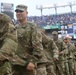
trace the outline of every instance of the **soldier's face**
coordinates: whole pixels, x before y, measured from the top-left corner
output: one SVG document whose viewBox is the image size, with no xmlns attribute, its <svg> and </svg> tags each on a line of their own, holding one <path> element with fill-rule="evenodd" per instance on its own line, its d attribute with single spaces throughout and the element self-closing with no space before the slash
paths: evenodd
<svg viewBox="0 0 76 75">
<path fill-rule="evenodd" d="M 66 43 L 70 43 L 70 40 L 68 39 L 64 39 L 65 44 Z"/>
<path fill-rule="evenodd" d="M 53 39 L 58 39 L 58 35 L 57 34 L 53 34 Z"/>
<path fill-rule="evenodd" d="M 17 10 L 16 15 L 18 21 L 22 21 L 26 19 L 27 17 L 28 12 L 26 11 L 18 11 Z"/>
<path fill-rule="evenodd" d="M 67 39 L 62 40 L 66 43 L 67 43 Z"/>
</svg>

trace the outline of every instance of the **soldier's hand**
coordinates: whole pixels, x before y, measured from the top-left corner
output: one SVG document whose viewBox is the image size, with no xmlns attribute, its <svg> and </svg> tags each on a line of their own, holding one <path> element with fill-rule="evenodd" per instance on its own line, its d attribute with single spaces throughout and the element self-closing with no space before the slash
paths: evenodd
<svg viewBox="0 0 76 75">
<path fill-rule="evenodd" d="M 35 66 L 32 62 L 29 62 L 27 66 L 27 70 L 34 70 Z"/>
<path fill-rule="evenodd" d="M 0 61 L 4 61 L 6 58 L 4 55 L 0 54 Z"/>
<path fill-rule="evenodd" d="M 63 55 L 63 52 L 59 52 L 59 55 Z"/>
<path fill-rule="evenodd" d="M 59 61 L 57 60 L 59 59 L 54 57 L 53 60 L 55 61 Z"/>
</svg>

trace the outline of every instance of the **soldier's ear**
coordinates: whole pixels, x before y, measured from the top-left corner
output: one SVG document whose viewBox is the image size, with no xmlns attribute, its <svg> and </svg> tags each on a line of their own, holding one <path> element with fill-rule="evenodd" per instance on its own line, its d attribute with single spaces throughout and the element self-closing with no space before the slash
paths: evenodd
<svg viewBox="0 0 76 75">
<path fill-rule="evenodd" d="M 28 11 L 27 14 L 28 16 Z"/>
</svg>

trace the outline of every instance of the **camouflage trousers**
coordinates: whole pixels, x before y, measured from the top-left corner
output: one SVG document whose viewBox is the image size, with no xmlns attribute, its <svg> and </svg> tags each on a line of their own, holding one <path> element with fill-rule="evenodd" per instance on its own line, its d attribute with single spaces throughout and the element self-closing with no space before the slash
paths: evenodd
<svg viewBox="0 0 76 75">
<path fill-rule="evenodd" d="M 40 64 L 38 65 L 37 66 L 36 71 L 36 75 L 47 75 L 46 66 L 45 64 Z"/>
<path fill-rule="evenodd" d="M 64 72 L 65 72 L 65 68 L 64 61 L 56 61 L 55 64 L 56 69 L 55 67 L 56 73 L 56 75 L 65 75 Z"/>
<path fill-rule="evenodd" d="M 36 75 L 35 72 L 35 70 L 30 70 L 32 71 L 26 70 L 26 67 L 25 66 L 21 66 L 17 65 L 19 66 L 13 66 L 13 75 Z"/>
<path fill-rule="evenodd" d="M 65 75 L 70 75 L 69 68 L 68 62 L 63 63 L 65 64 Z"/>
<path fill-rule="evenodd" d="M 74 60 L 73 59 L 69 59 L 68 62 L 70 75 L 74 75 Z"/>
<path fill-rule="evenodd" d="M 1 65 L 0 63 L 0 75 L 12 75 L 12 71 L 11 64 L 7 61 L 8 62 L 5 62 Z"/>
<path fill-rule="evenodd" d="M 66 63 L 65 61 L 65 75 L 76 75 L 75 72 L 75 65 L 73 59 L 68 59 Z"/>
<path fill-rule="evenodd" d="M 54 64 L 48 64 L 46 65 L 47 75 L 56 75 L 55 71 Z"/>
<path fill-rule="evenodd" d="M 76 75 L 76 60 L 75 58 L 74 65 L 74 75 Z"/>
</svg>

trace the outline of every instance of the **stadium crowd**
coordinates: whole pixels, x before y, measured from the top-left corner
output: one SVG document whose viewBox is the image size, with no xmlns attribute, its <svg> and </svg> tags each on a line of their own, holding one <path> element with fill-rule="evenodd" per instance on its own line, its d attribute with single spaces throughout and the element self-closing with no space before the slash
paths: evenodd
<svg viewBox="0 0 76 75">
<path fill-rule="evenodd" d="M 71 24 L 76 22 L 76 13 L 68 13 L 64 14 L 60 14 L 56 15 L 51 15 L 47 16 L 49 15 L 37 16 L 30 16 L 29 15 L 28 20 L 32 22 L 36 22 L 38 26 L 39 25 L 41 27 L 48 25 L 57 25 L 58 23 L 58 25 Z"/>
</svg>

